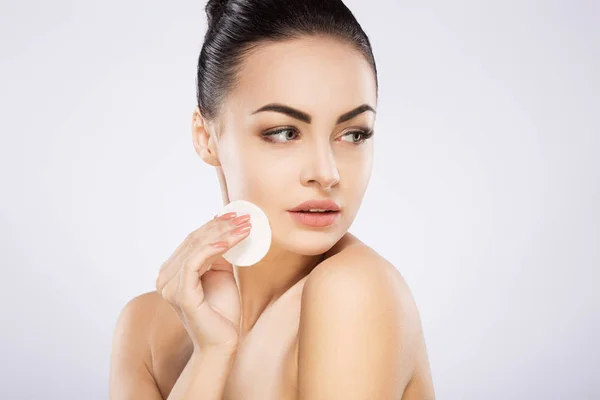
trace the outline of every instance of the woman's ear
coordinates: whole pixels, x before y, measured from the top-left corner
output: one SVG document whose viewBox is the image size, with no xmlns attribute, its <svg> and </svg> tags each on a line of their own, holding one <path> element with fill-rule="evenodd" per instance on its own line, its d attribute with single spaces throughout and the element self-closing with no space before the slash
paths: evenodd
<svg viewBox="0 0 600 400">
<path fill-rule="evenodd" d="M 209 127 L 206 121 L 202 116 L 199 110 L 198 106 L 196 106 L 193 113 L 192 126 L 193 143 L 196 151 L 205 162 L 216 167 L 217 176 L 219 183 L 223 205 L 226 205 L 230 202 L 225 178 L 217 152 L 215 140 L 216 132 L 211 132 L 212 127 Z"/>
<path fill-rule="evenodd" d="M 221 166 L 218 155 L 215 139 L 216 133 L 211 131 L 213 128 L 201 114 L 197 105 L 193 111 L 192 124 L 192 134 L 194 147 L 196 151 L 205 162 L 213 166 L 217 167 Z"/>
</svg>

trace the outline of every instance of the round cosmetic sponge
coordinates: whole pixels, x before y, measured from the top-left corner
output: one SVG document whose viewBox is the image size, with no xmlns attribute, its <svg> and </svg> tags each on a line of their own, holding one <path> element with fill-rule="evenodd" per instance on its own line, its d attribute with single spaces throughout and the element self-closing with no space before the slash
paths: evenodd
<svg viewBox="0 0 600 400">
<path fill-rule="evenodd" d="M 231 212 L 236 212 L 238 216 L 245 214 L 250 214 L 251 230 L 247 237 L 223 254 L 224 258 L 233 265 L 241 267 L 251 266 L 261 260 L 267 253 L 271 244 L 272 235 L 269 221 L 267 216 L 261 208 L 251 202 L 244 200 L 235 200 L 226 205 L 217 215 L 218 216 Z"/>
</svg>

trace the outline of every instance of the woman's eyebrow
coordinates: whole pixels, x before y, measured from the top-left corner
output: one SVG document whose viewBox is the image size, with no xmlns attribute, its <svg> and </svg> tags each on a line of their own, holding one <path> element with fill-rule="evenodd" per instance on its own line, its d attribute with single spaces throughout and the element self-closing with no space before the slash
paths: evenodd
<svg viewBox="0 0 600 400">
<path fill-rule="evenodd" d="M 270 103 L 258 109 L 251 114 L 255 114 L 264 111 L 273 111 L 282 113 L 302 121 L 306 123 L 310 124 L 312 119 L 310 115 L 306 113 L 283 104 L 277 103 Z M 339 117 L 336 124 L 339 124 L 349 120 L 362 113 L 366 111 L 372 111 L 373 113 L 377 113 L 372 107 L 367 104 L 363 104 L 350 111 L 343 114 Z"/>
</svg>

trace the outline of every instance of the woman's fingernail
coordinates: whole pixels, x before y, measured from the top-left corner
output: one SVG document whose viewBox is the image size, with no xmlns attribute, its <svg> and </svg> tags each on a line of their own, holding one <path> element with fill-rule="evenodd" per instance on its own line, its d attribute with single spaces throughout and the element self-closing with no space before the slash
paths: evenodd
<svg viewBox="0 0 600 400">
<path fill-rule="evenodd" d="M 234 225 L 241 225 L 250 220 L 250 215 L 248 214 L 247 214 L 237 217 L 230 222 Z"/>
<path fill-rule="evenodd" d="M 220 220 L 227 220 L 235 218 L 237 214 L 236 212 L 229 212 L 224 214 L 217 218 Z"/>
<path fill-rule="evenodd" d="M 251 225 L 249 224 L 238 227 L 232 232 L 236 235 L 240 235 L 244 234 L 250 230 L 251 229 Z"/>
</svg>

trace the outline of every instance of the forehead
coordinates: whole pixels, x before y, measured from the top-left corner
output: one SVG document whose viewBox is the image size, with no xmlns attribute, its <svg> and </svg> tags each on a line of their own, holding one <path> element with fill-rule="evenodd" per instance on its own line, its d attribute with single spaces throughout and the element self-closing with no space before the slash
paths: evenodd
<svg viewBox="0 0 600 400">
<path fill-rule="evenodd" d="M 228 97 L 227 103 L 237 111 L 249 110 L 247 114 L 268 103 L 279 102 L 304 110 L 318 119 L 320 114 L 330 118 L 332 113 L 338 115 L 364 103 L 376 108 L 376 93 L 374 73 L 370 65 L 360 52 L 349 45 L 334 39 L 315 37 L 263 44 L 245 57 L 238 76 L 238 84 Z"/>
</svg>

